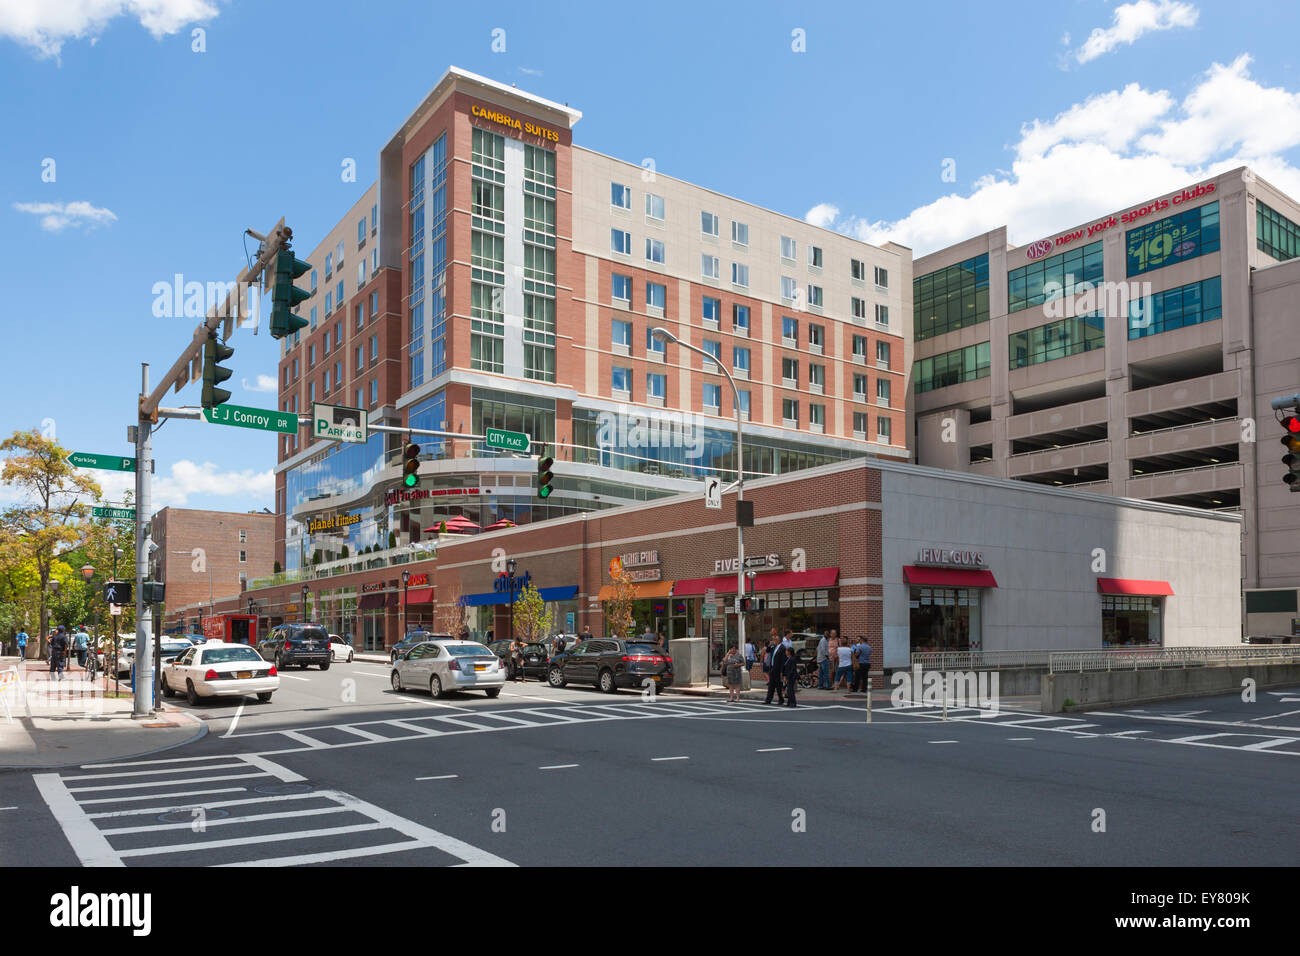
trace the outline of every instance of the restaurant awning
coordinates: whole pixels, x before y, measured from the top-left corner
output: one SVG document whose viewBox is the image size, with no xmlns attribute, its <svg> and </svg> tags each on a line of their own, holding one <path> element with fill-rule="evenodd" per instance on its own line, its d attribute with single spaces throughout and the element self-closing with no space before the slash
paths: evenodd
<svg viewBox="0 0 1300 956">
<path fill-rule="evenodd" d="M 406 600 L 408 605 L 413 604 L 427 604 L 433 602 L 434 592 L 434 588 L 430 587 L 411 589 L 407 592 Z"/>
<path fill-rule="evenodd" d="M 479 606 L 502 605 L 510 603 L 507 593 L 494 591 L 462 596 L 461 606 Z M 538 588 L 539 594 L 544 602 L 550 602 L 570 600 L 576 597 L 578 590 L 578 585 Z M 519 594 L 516 590 L 516 599 Z"/>
<path fill-rule="evenodd" d="M 1098 592 L 1105 594 L 1140 596 L 1173 596 L 1173 592 L 1169 583 L 1164 581 L 1110 578 L 1097 578 Z"/>
<path fill-rule="evenodd" d="M 674 581 L 658 581 L 656 582 L 636 582 L 633 586 L 635 590 L 635 599 L 666 598 L 672 595 Z M 613 599 L 616 591 L 616 585 L 604 585 L 600 590 L 597 597 L 598 601 L 603 602 Z"/>
<path fill-rule="evenodd" d="M 396 605 L 396 594 L 391 592 L 380 592 L 361 595 L 358 602 L 358 611 L 377 610 L 386 607 L 392 607 Z"/>
<path fill-rule="evenodd" d="M 990 570 L 978 569 L 965 569 L 904 566 L 903 570 L 905 579 L 909 584 L 931 586 L 954 587 L 998 587 L 997 583 Z"/>
<path fill-rule="evenodd" d="M 805 589 L 823 589 L 835 587 L 838 581 L 839 568 L 823 568 L 799 572 L 790 571 L 758 573 L 753 580 L 752 587 L 753 592 Z M 727 574 L 703 578 L 679 580 L 674 583 L 673 596 L 678 597 L 704 595 L 711 588 L 722 594 L 736 594 L 736 574 Z"/>
</svg>

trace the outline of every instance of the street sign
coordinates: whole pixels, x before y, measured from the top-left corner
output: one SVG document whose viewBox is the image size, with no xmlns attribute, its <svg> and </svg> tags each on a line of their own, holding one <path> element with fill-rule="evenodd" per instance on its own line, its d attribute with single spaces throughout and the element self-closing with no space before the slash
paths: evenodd
<svg viewBox="0 0 1300 956">
<path fill-rule="evenodd" d="M 716 617 L 717 606 L 714 602 L 706 601 L 701 605 L 702 609 L 702 618 L 706 620 L 710 620 Z"/>
<path fill-rule="evenodd" d="M 132 508 L 92 507 L 92 517 L 98 518 L 121 519 L 129 519 L 134 520 L 136 517 L 136 510 Z"/>
<path fill-rule="evenodd" d="M 490 448 L 519 452 L 525 452 L 529 449 L 530 441 L 529 436 L 523 433 L 493 428 L 485 428 L 486 444 Z"/>
<path fill-rule="evenodd" d="M 136 459 L 132 457 L 126 457 L 94 454 L 90 453 L 74 452 L 68 456 L 69 463 L 77 467 L 130 472 L 136 469 Z"/>
<path fill-rule="evenodd" d="M 106 602 L 112 605 L 126 605 L 132 603 L 132 586 L 130 582 L 120 581 L 109 581 L 104 583 L 104 597 Z"/>
<path fill-rule="evenodd" d="M 362 409 L 313 403 L 313 435 L 318 438 L 357 443 L 365 443 L 368 438 L 368 413 Z"/>
<path fill-rule="evenodd" d="M 705 503 L 707 508 L 720 510 L 722 507 L 722 482 L 720 477 L 712 476 L 704 478 L 705 496 Z"/>
<path fill-rule="evenodd" d="M 110 605 L 110 614 L 113 616 L 120 616 L 122 613 L 122 606 L 114 604 L 115 605 Z"/>
<path fill-rule="evenodd" d="M 203 409 L 203 416 L 210 423 L 292 434 L 297 434 L 299 427 L 298 414 L 226 404 Z"/>
</svg>

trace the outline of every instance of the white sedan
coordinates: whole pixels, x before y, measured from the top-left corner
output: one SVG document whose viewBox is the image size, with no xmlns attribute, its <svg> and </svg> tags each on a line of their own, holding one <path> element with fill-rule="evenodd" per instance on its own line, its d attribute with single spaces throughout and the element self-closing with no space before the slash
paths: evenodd
<svg viewBox="0 0 1300 956">
<path fill-rule="evenodd" d="M 400 692 L 407 688 L 427 688 L 433 698 L 437 698 L 450 691 L 476 689 L 484 690 L 489 699 L 498 697 L 505 682 L 506 672 L 501 662 L 489 648 L 480 643 L 469 641 L 438 641 L 417 644 L 394 662 L 390 680 L 394 691 Z"/>
<path fill-rule="evenodd" d="M 353 662 L 354 654 L 353 646 L 343 638 L 336 634 L 330 634 L 329 638 L 331 654 L 331 660 L 334 662 L 343 661 L 349 663 Z"/>
<path fill-rule="evenodd" d="M 185 693 L 191 705 L 198 705 L 202 699 L 217 696 L 241 696 L 255 693 L 261 702 L 269 702 L 280 685 L 280 679 L 274 665 L 262 659 L 258 652 L 247 645 L 211 641 L 189 650 L 163 667 L 161 690 L 166 698 Z"/>
</svg>

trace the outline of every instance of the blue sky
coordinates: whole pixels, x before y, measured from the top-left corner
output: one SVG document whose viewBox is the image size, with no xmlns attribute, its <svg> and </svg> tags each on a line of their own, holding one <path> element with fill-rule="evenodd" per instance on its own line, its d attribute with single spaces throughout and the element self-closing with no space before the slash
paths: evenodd
<svg viewBox="0 0 1300 956">
<path fill-rule="evenodd" d="M 1300 195 L 1300 79 L 1294 47 L 1300 12 L 1294 3 L 1077 0 L 1069 3 L 749 4 L 553 4 L 310 3 L 233 0 L 7 0 L 0 12 L 0 120 L 6 133 L 0 151 L 0 279 L 7 307 L 0 432 L 52 421 L 57 439 L 72 450 L 128 455 L 141 360 L 164 372 L 189 337 L 195 320 L 153 317 L 153 285 L 178 273 L 205 281 L 232 280 L 244 261 L 243 228 L 265 229 L 283 214 L 308 251 L 374 178 L 377 150 L 451 63 L 583 110 L 575 142 L 633 162 L 651 158 L 660 171 L 872 241 L 893 238 L 923 253 L 1005 222 L 1017 244 L 1244 162 L 1293 195 Z M 176 420 L 155 441 L 157 503 L 240 510 L 272 505 L 273 436 Z M 255 390 L 259 376 L 274 376 L 278 352 L 269 336 L 241 330 L 234 338 L 233 403 L 272 408 L 275 394 Z M 357 183 L 341 182 L 340 163 L 356 159 Z M 197 385 L 169 401 L 197 405 Z M 54 159 L 54 182 L 42 181 L 45 159 Z M 497 29 L 504 30 L 504 53 L 492 50 Z M 101 471 L 96 476 L 123 488 L 123 479 Z"/>
</svg>

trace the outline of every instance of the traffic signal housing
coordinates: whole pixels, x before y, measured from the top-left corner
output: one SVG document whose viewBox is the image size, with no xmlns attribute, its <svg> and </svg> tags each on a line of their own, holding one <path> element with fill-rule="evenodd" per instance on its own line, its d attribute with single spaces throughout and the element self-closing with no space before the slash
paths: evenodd
<svg viewBox="0 0 1300 956">
<path fill-rule="evenodd" d="M 403 467 L 403 482 L 406 488 L 414 488 L 419 484 L 420 446 L 412 442 L 408 442 L 404 448 L 403 456 L 404 460 Z"/>
<path fill-rule="evenodd" d="M 537 493 L 539 497 L 544 499 L 549 497 L 552 491 L 551 483 L 553 479 L 552 467 L 554 463 L 554 457 L 544 455 L 538 458 L 537 467 Z"/>
<path fill-rule="evenodd" d="M 1287 451 L 1281 459 L 1283 464 L 1287 465 L 1289 470 L 1283 477 L 1283 481 L 1288 485 L 1291 492 L 1300 492 L 1300 417 L 1289 415 L 1282 419 L 1282 423 L 1287 433 L 1280 438 L 1281 443 L 1286 447 Z"/>
<path fill-rule="evenodd" d="M 272 338 L 279 340 L 309 325 L 308 321 L 291 312 L 299 303 L 311 297 L 312 293 L 295 286 L 294 281 L 312 268 L 310 263 L 296 258 L 286 243 L 276 254 L 273 290 L 273 303 L 270 326 Z"/>
<path fill-rule="evenodd" d="M 227 390 L 215 387 L 231 377 L 233 372 L 229 369 L 221 367 L 217 363 L 227 361 L 234 353 L 234 349 L 217 341 L 215 332 L 210 331 L 204 346 L 203 363 L 203 382 L 201 403 L 203 408 L 213 408 L 228 401 L 232 394 Z"/>
</svg>

